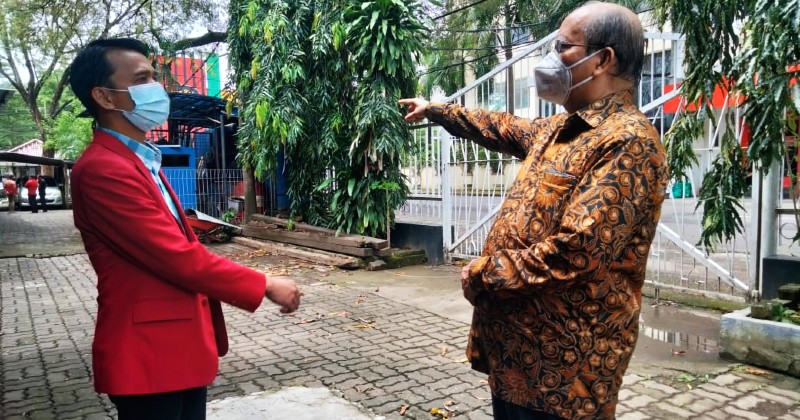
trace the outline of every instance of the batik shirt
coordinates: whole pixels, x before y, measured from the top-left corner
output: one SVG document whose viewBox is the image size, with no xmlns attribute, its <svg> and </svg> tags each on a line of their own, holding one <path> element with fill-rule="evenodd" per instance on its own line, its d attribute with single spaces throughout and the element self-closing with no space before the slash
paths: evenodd
<svg viewBox="0 0 800 420">
<path fill-rule="evenodd" d="M 641 295 L 648 254 L 656 229 L 668 179 L 664 150 L 654 127 L 634 105 L 631 91 L 621 91 L 599 100 L 574 113 L 532 120 L 479 110 L 468 111 L 458 105 L 430 105 L 425 116 L 451 133 L 522 160 L 521 168 L 504 201 L 484 245 L 482 256 L 471 266 L 469 287 L 478 292 L 467 354 L 475 369 L 488 373 L 492 393 L 502 400 L 568 418 L 614 418 L 617 394 L 637 340 Z"/>
</svg>

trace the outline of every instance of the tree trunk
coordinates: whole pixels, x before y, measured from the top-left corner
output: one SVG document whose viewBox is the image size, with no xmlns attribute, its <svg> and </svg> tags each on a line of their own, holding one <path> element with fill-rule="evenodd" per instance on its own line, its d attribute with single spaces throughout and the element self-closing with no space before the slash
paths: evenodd
<svg viewBox="0 0 800 420">
<path fill-rule="evenodd" d="M 255 214 L 257 210 L 257 202 L 255 184 L 255 178 L 252 170 L 248 164 L 243 169 L 243 179 L 245 198 L 245 214 L 244 216 L 245 222 L 249 222 L 253 214 Z"/>
<path fill-rule="evenodd" d="M 37 107 L 35 102 L 28 101 L 26 97 L 26 103 L 27 103 L 38 132 L 39 138 L 43 143 L 47 143 L 47 131 L 45 125 L 44 117 L 38 107 Z M 55 154 L 55 150 L 49 149 L 43 145 L 43 157 L 48 157 L 52 158 Z"/>
</svg>

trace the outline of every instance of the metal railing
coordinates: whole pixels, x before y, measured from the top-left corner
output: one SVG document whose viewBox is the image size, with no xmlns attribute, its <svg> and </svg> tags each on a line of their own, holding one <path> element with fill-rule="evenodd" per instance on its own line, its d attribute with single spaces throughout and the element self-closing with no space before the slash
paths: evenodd
<svg viewBox="0 0 800 420">
<path fill-rule="evenodd" d="M 219 170 L 200 169 L 164 168 L 164 172 L 184 209 L 192 208 L 217 218 L 221 218 L 223 214 L 231 208 L 236 214 L 243 211 L 245 193 L 242 170 L 238 169 Z M 275 202 L 266 193 L 275 190 L 264 188 L 261 183 L 256 183 L 256 204 L 258 213 L 269 211 Z"/>
</svg>

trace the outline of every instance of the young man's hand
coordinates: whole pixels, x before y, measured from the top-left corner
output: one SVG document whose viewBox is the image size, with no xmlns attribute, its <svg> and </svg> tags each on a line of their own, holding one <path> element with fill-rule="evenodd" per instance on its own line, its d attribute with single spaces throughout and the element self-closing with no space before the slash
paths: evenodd
<svg viewBox="0 0 800 420">
<path fill-rule="evenodd" d="M 269 277 L 267 281 L 266 297 L 271 301 L 281 306 L 280 313 L 293 313 L 299 306 L 301 293 L 297 288 L 296 284 L 290 279 L 278 277 Z"/>
<path fill-rule="evenodd" d="M 421 98 L 410 98 L 406 99 L 400 99 L 398 102 L 399 105 L 408 107 L 408 112 L 404 118 L 407 121 L 413 123 L 419 122 L 425 119 L 425 111 L 428 107 L 430 103 L 426 100 Z"/>
</svg>

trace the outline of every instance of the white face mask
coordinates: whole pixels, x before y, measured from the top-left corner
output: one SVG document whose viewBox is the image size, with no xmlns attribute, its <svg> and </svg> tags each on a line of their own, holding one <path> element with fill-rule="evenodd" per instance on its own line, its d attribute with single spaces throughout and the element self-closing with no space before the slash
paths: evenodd
<svg viewBox="0 0 800 420">
<path fill-rule="evenodd" d="M 559 54 L 554 51 L 549 52 L 534 69 L 535 80 L 538 96 L 543 99 L 550 101 L 559 105 L 563 105 L 567 100 L 571 91 L 592 80 L 594 76 L 590 76 L 584 80 L 574 85 L 572 83 L 572 76 L 571 69 L 579 65 L 603 50 L 601 49 L 585 57 L 568 67 L 560 59 Z"/>
</svg>

